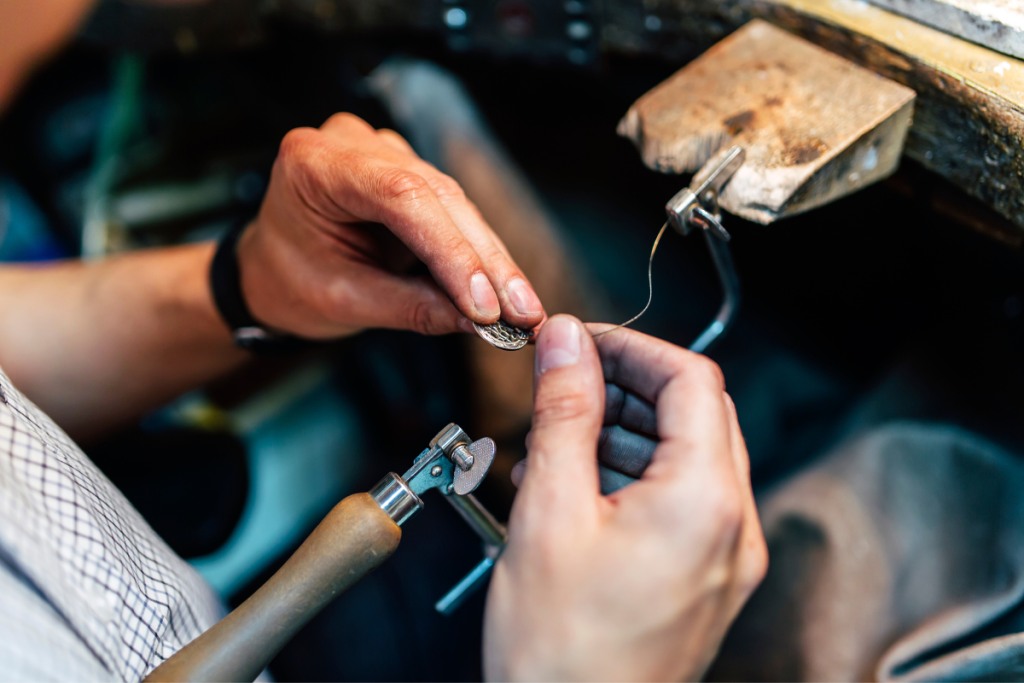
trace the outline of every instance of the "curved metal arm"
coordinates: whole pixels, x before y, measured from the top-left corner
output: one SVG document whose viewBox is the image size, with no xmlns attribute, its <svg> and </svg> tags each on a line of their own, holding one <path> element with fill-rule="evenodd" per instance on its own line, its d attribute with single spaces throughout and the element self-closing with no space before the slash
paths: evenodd
<svg viewBox="0 0 1024 683">
<path fill-rule="evenodd" d="M 689 232 L 690 226 L 701 227 L 723 290 L 723 302 L 714 320 L 689 348 L 696 353 L 704 353 L 726 332 L 733 322 L 740 303 L 740 284 L 728 246 L 731 236 L 721 224 L 721 216 L 718 206 L 718 195 L 744 162 L 746 154 L 741 147 L 735 146 L 716 155 L 694 176 L 691 186 L 697 185 L 696 189 L 685 188 L 668 203 L 666 210 L 670 222 L 685 235 Z"/>
<path fill-rule="evenodd" d="M 727 331 L 734 321 L 741 299 L 740 282 L 734 266 L 728 243 L 710 230 L 706 229 L 702 231 L 710 252 L 723 292 L 723 301 L 714 320 L 688 349 L 697 353 L 704 353 Z"/>
</svg>

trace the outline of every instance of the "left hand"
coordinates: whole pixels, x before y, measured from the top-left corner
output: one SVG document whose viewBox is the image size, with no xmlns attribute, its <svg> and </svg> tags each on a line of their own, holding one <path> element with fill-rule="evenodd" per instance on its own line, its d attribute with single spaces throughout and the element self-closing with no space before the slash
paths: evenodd
<svg viewBox="0 0 1024 683">
<path fill-rule="evenodd" d="M 418 157 L 406 141 L 394 131 L 376 130 L 354 115 L 337 114 L 318 129 L 294 129 L 283 140 L 260 214 L 239 241 L 238 254 L 244 296 L 253 316 L 269 328 L 315 339 L 339 337 L 372 327 L 414 330 L 428 335 L 473 330 L 470 321 L 485 324 L 501 319 L 528 330 L 542 323 L 544 310 L 535 292 L 502 243 L 455 181 Z M 408 275 L 408 270 L 418 260 L 426 264 L 432 278 Z"/>
<path fill-rule="evenodd" d="M 484 671 L 489 680 L 697 680 L 703 675 L 733 619 L 766 572 L 767 553 L 751 490 L 747 451 L 720 369 L 706 358 L 629 329 L 593 339 L 581 323 L 567 316 L 555 316 L 540 331 L 537 343 L 534 417 L 525 466 L 517 469 L 520 488 L 510 516 L 508 545 L 494 569 L 485 612 Z M 640 479 L 608 496 L 599 494 L 598 458 Z"/>
</svg>

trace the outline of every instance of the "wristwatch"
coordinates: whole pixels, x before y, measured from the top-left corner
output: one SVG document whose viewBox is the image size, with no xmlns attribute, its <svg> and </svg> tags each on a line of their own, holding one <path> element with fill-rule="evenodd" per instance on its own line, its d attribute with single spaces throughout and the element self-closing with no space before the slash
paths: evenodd
<svg viewBox="0 0 1024 683">
<path fill-rule="evenodd" d="M 245 301 L 241 286 L 240 271 L 237 258 L 237 242 L 252 220 L 248 218 L 236 223 L 220 240 L 210 268 L 210 285 L 215 304 L 221 316 L 232 331 L 235 345 L 260 355 L 280 355 L 292 353 L 308 346 L 311 342 L 298 337 L 269 330 L 252 315 Z"/>
</svg>

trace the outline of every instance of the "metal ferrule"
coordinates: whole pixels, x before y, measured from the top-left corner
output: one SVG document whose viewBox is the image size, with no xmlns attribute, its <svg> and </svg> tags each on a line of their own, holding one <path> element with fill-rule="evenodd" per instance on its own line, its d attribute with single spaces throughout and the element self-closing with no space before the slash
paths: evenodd
<svg viewBox="0 0 1024 683">
<path fill-rule="evenodd" d="M 371 496 L 384 511 L 399 527 L 423 507 L 423 502 L 401 477 L 395 473 L 389 473 L 369 492 Z"/>
</svg>

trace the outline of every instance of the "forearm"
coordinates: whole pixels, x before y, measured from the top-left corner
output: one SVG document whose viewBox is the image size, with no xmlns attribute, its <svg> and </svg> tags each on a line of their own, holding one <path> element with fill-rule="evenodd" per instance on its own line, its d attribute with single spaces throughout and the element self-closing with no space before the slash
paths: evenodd
<svg viewBox="0 0 1024 683">
<path fill-rule="evenodd" d="M 0 269 L 0 365 L 19 389 L 76 438 L 89 439 L 138 416 L 242 363 L 246 354 L 232 346 L 230 333 L 216 311 L 209 289 L 207 274 L 215 245 L 208 243 L 133 253 L 92 264 L 68 262 L 38 267 L 12 267 Z"/>
<path fill-rule="evenodd" d="M 337 115 L 318 129 L 297 129 L 284 138 L 258 219 L 251 224 L 236 249 L 244 298 L 254 317 L 270 328 L 302 337 L 331 340 L 369 328 L 412 329 L 429 335 L 472 331 L 471 321 L 490 324 L 498 319 L 528 330 L 540 325 L 545 317 L 541 302 L 500 241 L 456 183 L 416 156 L 411 147 L 394 132 L 378 132 L 352 115 Z M 207 273 L 215 247 L 208 244 L 132 253 L 96 264 L 65 263 L 38 268 L 0 268 L 0 364 L 20 389 L 78 439 L 89 438 L 137 416 L 243 362 L 246 355 L 233 347 L 228 327 L 220 320 L 209 291 Z M 403 268 L 419 257 L 434 279 L 403 274 Z"/>
</svg>

